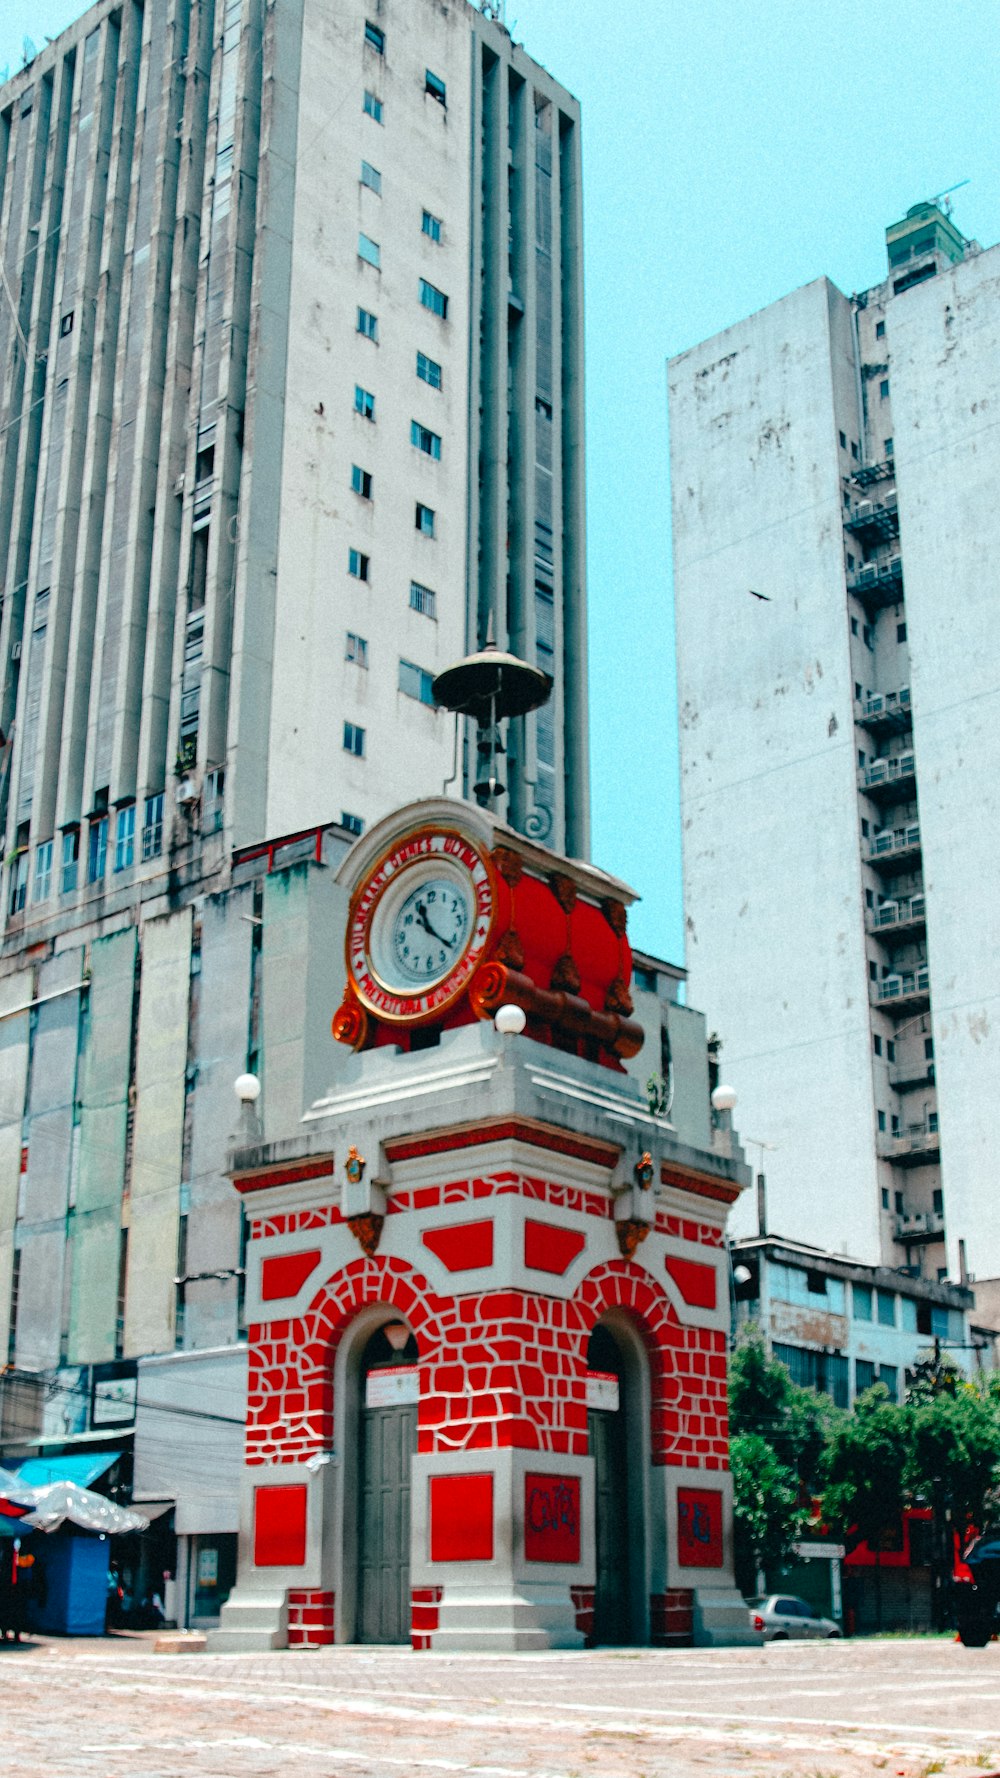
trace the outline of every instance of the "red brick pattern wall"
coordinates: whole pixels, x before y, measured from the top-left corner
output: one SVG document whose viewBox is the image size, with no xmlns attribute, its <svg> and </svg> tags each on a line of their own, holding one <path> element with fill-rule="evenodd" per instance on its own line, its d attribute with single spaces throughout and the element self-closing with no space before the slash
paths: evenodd
<svg viewBox="0 0 1000 1778">
<path fill-rule="evenodd" d="M 386 1304 L 408 1318 L 418 1341 L 422 1374 L 417 1447 L 422 1452 L 508 1447 L 581 1455 L 587 1452 L 586 1351 L 590 1331 L 608 1307 L 622 1307 L 632 1315 L 649 1351 L 652 1394 L 651 1443 L 653 1463 L 724 1469 L 727 1465 L 725 1332 L 682 1326 L 662 1287 L 636 1265 L 619 1259 L 594 1268 L 569 1302 L 513 1289 L 442 1298 L 402 1258 L 359 1256 L 328 1282 L 304 1316 L 250 1327 L 247 1462 L 293 1462 L 331 1445 L 333 1426 L 333 1358 L 343 1331 L 365 1305 Z M 290 1232 L 299 1226 L 293 1215 L 268 1222 Z"/>
<path fill-rule="evenodd" d="M 650 1598 L 650 1638 L 652 1646 L 691 1646 L 693 1639 L 693 1592 L 688 1589 L 672 1589 L 660 1594 L 653 1594 Z"/>
<path fill-rule="evenodd" d="M 289 1592 L 288 1613 L 288 1646 L 319 1645 L 332 1645 L 334 1641 L 335 1621 L 335 1596 L 332 1591 L 293 1589 Z"/>
<path fill-rule="evenodd" d="M 574 1609 L 576 1628 L 583 1633 L 586 1647 L 594 1647 L 594 1629 L 595 1587 L 570 1587 L 571 1598 Z"/>
<path fill-rule="evenodd" d="M 425 1650 L 431 1647 L 433 1633 L 439 1626 L 439 1608 L 443 1590 L 440 1585 L 411 1589 L 411 1643 L 414 1650 Z"/>
</svg>

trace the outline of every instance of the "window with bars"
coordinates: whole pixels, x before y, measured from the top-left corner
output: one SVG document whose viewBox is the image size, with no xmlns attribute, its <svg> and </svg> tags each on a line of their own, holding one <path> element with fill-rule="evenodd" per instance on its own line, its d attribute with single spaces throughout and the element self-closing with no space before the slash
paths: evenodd
<svg viewBox="0 0 1000 1778">
<path fill-rule="evenodd" d="M 431 589 L 412 580 L 410 586 L 410 607 L 421 614 L 432 618 L 436 617 L 436 593 Z"/>
</svg>

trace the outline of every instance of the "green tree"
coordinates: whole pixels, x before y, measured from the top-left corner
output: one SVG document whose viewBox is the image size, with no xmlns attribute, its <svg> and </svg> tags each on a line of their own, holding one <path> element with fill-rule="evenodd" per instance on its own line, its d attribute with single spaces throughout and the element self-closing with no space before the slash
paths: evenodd
<svg viewBox="0 0 1000 1778">
<path fill-rule="evenodd" d="M 781 1462 L 771 1444 L 759 1433 L 738 1433 L 730 1439 L 730 1461 L 734 1490 L 735 1569 L 738 1581 L 745 1593 L 756 1592 L 760 1573 L 785 1562 L 808 1517 L 808 1506 L 803 1503 L 796 1470 Z"/>
<path fill-rule="evenodd" d="M 858 1398 L 853 1414 L 845 1415 L 835 1427 L 822 1460 L 824 1519 L 845 1538 L 853 1532 L 874 1551 L 876 1580 L 876 1624 L 882 1629 L 881 1552 L 887 1535 L 898 1527 L 904 1506 L 904 1483 L 909 1455 L 909 1410 L 890 1402 L 886 1386 L 879 1384 Z"/>
<path fill-rule="evenodd" d="M 969 1382 L 949 1383 L 937 1392 L 922 1391 L 914 1403 L 911 1392 L 909 1415 L 909 1450 L 904 1478 L 914 1502 L 931 1506 L 934 1561 L 934 1621 L 939 1628 L 947 1622 L 953 1533 L 963 1545 L 971 1528 L 983 1526 L 990 1512 L 991 1496 L 1000 1481 L 1000 1414 L 988 1395 Z"/>
</svg>

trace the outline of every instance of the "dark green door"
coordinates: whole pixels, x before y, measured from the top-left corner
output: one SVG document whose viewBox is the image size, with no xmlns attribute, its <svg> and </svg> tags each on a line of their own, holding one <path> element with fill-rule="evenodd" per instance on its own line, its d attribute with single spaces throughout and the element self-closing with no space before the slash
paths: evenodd
<svg viewBox="0 0 1000 1778">
<path fill-rule="evenodd" d="M 411 1616 L 410 1583 L 410 1484 L 411 1460 L 417 1441 L 417 1407 L 415 1401 L 367 1406 L 368 1377 L 411 1363 L 415 1371 L 416 1348 L 401 1355 L 391 1351 L 381 1331 L 369 1342 L 364 1369 L 360 1435 L 358 1508 L 359 1514 L 357 1641 L 366 1643 L 403 1644 L 410 1642 Z"/>
<path fill-rule="evenodd" d="M 588 1415 L 589 1450 L 595 1466 L 596 1574 L 594 1636 L 597 1644 L 622 1645 L 634 1641 L 631 1605 L 630 1562 L 628 1508 L 628 1462 L 623 1367 L 616 1343 L 604 1327 L 595 1328 L 588 1351 L 588 1367 L 618 1377 L 618 1408 L 592 1408 Z"/>
</svg>

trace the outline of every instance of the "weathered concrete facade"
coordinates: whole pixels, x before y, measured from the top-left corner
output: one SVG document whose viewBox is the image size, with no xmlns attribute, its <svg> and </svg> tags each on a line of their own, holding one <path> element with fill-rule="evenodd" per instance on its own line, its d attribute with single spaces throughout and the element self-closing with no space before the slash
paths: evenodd
<svg viewBox="0 0 1000 1778">
<path fill-rule="evenodd" d="M 981 253 L 935 206 L 919 206 L 889 232 L 888 280 L 852 300 L 821 279 L 671 363 L 671 425 L 686 904 L 692 992 L 724 1036 L 723 1070 L 739 1092 L 739 1125 L 765 1143 L 772 1224 L 789 1237 L 869 1262 L 916 1266 L 926 1277 L 961 1276 L 960 1240 L 970 1272 L 985 1280 L 1000 1273 L 1000 1218 L 992 1185 L 993 954 L 982 925 L 995 875 L 996 754 L 983 570 L 995 532 L 994 451 L 980 416 L 997 401 L 995 340 L 1000 323 L 1000 249 Z M 744 1204 L 736 1228 L 746 1233 L 751 1214 Z"/>
</svg>

